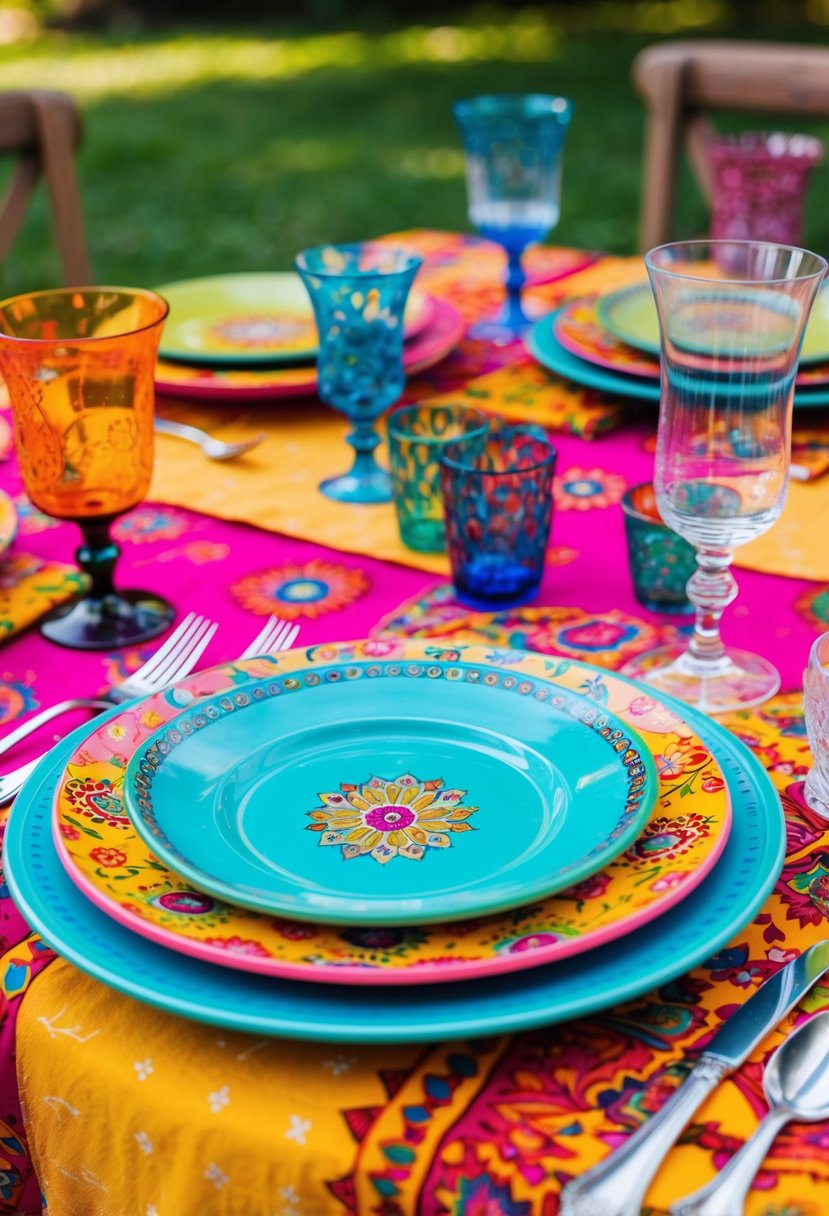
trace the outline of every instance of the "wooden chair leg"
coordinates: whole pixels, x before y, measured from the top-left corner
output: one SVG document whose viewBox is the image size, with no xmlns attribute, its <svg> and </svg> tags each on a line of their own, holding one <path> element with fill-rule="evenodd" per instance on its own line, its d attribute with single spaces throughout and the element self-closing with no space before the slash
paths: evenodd
<svg viewBox="0 0 829 1216">
<path fill-rule="evenodd" d="M 663 73 L 649 107 L 645 137 L 643 196 L 640 233 L 640 248 L 643 252 L 668 240 L 671 234 L 671 221 L 675 197 L 680 149 L 682 108 L 686 70 L 683 64 L 681 69 Z"/>
<path fill-rule="evenodd" d="M 75 118 L 60 95 L 41 93 L 34 96 L 33 101 L 42 150 L 42 169 L 46 180 L 54 216 L 57 240 L 62 262 L 64 282 L 68 285 L 91 285 L 93 278 L 86 245 L 80 199 L 77 183 L 73 153 L 76 137 Z"/>
</svg>

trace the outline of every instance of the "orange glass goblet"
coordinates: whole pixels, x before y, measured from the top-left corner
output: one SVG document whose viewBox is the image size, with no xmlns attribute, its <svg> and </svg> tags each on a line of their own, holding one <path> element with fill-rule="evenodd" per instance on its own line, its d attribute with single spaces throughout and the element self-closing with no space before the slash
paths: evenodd
<svg viewBox="0 0 829 1216">
<path fill-rule="evenodd" d="M 115 287 L 90 287 L 49 290 L 21 295 L 0 302 L 0 370 L 9 391 L 17 452 L 24 485 L 34 505 L 49 516 L 78 523 L 83 541 L 75 556 L 92 583 L 86 596 L 46 618 L 41 631 L 55 643 L 78 649 L 99 649 L 141 642 L 165 631 L 175 612 L 161 597 L 142 591 L 116 591 L 112 577 L 119 552 L 109 533 L 113 519 L 142 501 L 149 487 L 153 467 L 154 369 L 161 332 L 168 310 L 167 302 L 150 291 Z"/>
</svg>

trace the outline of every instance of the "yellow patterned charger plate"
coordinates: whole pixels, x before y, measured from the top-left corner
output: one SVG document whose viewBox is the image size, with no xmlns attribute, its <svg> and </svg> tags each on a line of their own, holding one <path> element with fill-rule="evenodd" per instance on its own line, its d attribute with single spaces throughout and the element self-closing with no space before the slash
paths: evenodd
<svg viewBox="0 0 829 1216">
<path fill-rule="evenodd" d="M 95 730 L 73 754 L 56 789 L 54 826 L 57 851 L 72 880 L 99 908 L 134 931 L 172 949 L 233 968 L 298 979 L 367 984 L 438 982 L 520 970 L 588 950 L 647 924 L 687 895 L 714 865 L 726 843 L 730 822 L 729 792 L 717 763 L 688 725 L 642 688 L 612 673 L 578 663 L 532 654 L 523 656 L 483 647 L 442 648 L 434 643 L 390 638 L 297 649 L 287 654 L 223 666 L 190 677 L 172 689 L 127 708 Z M 658 797 L 645 829 L 636 842 L 603 870 L 571 888 L 532 905 L 477 920 L 389 929 L 302 923 L 234 907 L 201 893 L 152 855 L 132 827 L 122 800 L 124 769 L 135 748 L 197 698 L 224 692 L 241 706 L 253 679 L 275 679 L 290 696 L 323 680 L 371 678 L 378 675 L 433 679 L 448 662 L 455 678 L 496 682 L 513 695 L 548 698 L 555 686 L 576 691 L 636 729 L 652 753 L 659 775 Z"/>
</svg>

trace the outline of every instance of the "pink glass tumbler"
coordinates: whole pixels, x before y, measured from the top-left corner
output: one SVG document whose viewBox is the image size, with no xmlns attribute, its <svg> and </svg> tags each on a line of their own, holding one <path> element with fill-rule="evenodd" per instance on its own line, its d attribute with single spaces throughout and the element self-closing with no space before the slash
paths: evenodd
<svg viewBox="0 0 829 1216">
<path fill-rule="evenodd" d="M 804 203 L 810 173 L 822 159 L 823 145 L 817 138 L 801 134 L 746 132 L 739 135 L 718 137 L 709 144 L 708 153 L 713 175 L 713 188 L 711 210 L 711 240 L 760 240 L 795 246 L 802 245 Z"/>
</svg>

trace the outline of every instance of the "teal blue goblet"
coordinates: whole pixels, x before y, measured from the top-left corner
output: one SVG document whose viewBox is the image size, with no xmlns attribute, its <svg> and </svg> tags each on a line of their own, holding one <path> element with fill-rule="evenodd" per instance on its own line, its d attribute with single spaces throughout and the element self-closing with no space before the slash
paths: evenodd
<svg viewBox="0 0 829 1216">
<path fill-rule="evenodd" d="M 505 283 L 507 296 L 503 310 L 495 318 L 483 320 L 470 328 L 470 335 L 484 340 L 509 341 L 522 337 L 531 323 L 522 307 L 522 290 L 525 280 L 522 258 L 527 247 L 544 239 L 558 223 L 559 211 L 562 148 L 572 113 L 572 103 L 565 98 L 540 94 L 510 95 L 484 95 L 455 103 L 453 112 L 460 128 L 465 155 L 470 219 L 485 237 L 503 245 L 509 261 Z"/>
<path fill-rule="evenodd" d="M 363 503 L 392 501 L 391 475 L 377 464 L 374 452 L 380 441 L 375 425 L 378 418 L 401 396 L 405 381 L 403 362 L 404 313 L 409 291 L 423 258 L 405 250 L 377 243 L 322 246 L 299 253 L 294 262 L 312 301 L 319 335 L 318 390 L 321 399 L 346 415 L 354 427 L 347 438 L 356 453 L 351 471 L 321 482 L 320 491 L 337 501 Z"/>
</svg>

